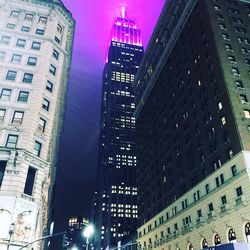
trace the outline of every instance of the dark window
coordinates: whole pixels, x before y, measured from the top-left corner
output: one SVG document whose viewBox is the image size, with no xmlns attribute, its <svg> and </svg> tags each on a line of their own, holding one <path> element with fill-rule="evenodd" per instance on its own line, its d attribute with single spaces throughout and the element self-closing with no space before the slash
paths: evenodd
<svg viewBox="0 0 250 250">
<path fill-rule="evenodd" d="M 23 82 L 28 83 L 32 83 L 33 78 L 33 74 L 29 73 L 24 73 Z"/>
<path fill-rule="evenodd" d="M 17 140 L 18 142 L 18 135 L 10 135 L 12 134 L 8 135 L 7 141 L 6 143 L 6 147 L 9 148 L 16 148 Z"/>
<path fill-rule="evenodd" d="M 200 208 L 198 211 L 197 209 L 197 215 L 199 218 L 202 217 L 202 212 Z"/>
<path fill-rule="evenodd" d="M 236 193 L 237 197 L 244 195 L 243 194 L 242 187 L 241 186 L 237 188 L 236 189 Z"/>
<path fill-rule="evenodd" d="M 20 102 L 27 102 L 28 100 L 29 92 L 24 91 L 20 91 L 19 93 L 18 100 Z"/>
<path fill-rule="evenodd" d="M 33 189 L 36 173 L 37 170 L 35 168 L 31 167 L 29 167 L 26 180 L 24 191 L 24 193 L 31 196 L 33 191 Z"/>
<path fill-rule="evenodd" d="M 214 210 L 213 205 L 213 203 L 210 203 L 208 206 L 208 208 L 210 212 Z"/>
<path fill-rule="evenodd" d="M 48 80 L 46 84 L 46 89 L 50 92 L 54 91 L 53 90 L 53 83 Z"/>
<path fill-rule="evenodd" d="M 35 140 L 34 149 L 34 153 L 36 156 L 40 156 L 42 147 L 42 144 L 40 142 L 36 141 Z"/>
<path fill-rule="evenodd" d="M 61 42 L 60 40 L 56 35 L 54 39 L 59 45 Z"/>
<path fill-rule="evenodd" d="M 16 45 L 17 47 L 21 47 L 24 48 L 26 43 L 26 40 L 22 39 L 18 39 Z"/>
<path fill-rule="evenodd" d="M 0 189 L 2 184 L 2 183 L 5 171 L 7 163 L 7 161 L 0 161 Z"/>
<path fill-rule="evenodd" d="M 236 165 L 233 165 L 231 168 L 232 176 L 236 176 L 237 174 L 237 170 Z"/>
<path fill-rule="evenodd" d="M 51 64 L 50 67 L 49 72 L 54 75 L 56 75 L 56 67 L 55 66 Z"/>
<path fill-rule="evenodd" d="M 221 201 L 223 205 L 227 203 L 227 199 L 225 195 L 221 197 Z"/>
<path fill-rule="evenodd" d="M 59 23 L 57 26 L 57 31 L 60 35 L 62 32 L 62 27 Z"/>
<path fill-rule="evenodd" d="M 14 71 L 9 70 L 7 73 L 6 77 L 6 81 L 7 80 L 15 81 L 17 73 L 18 72 Z"/>
<path fill-rule="evenodd" d="M 40 50 L 41 46 L 41 43 L 39 42 L 33 42 L 32 45 L 31 49 L 36 50 Z"/>
<path fill-rule="evenodd" d="M 50 103 L 47 99 L 44 99 L 42 104 L 42 108 L 48 111 L 49 111 Z"/>
<path fill-rule="evenodd" d="M 59 52 L 58 51 L 54 49 L 53 52 L 53 57 L 58 60 L 59 56 Z"/>
<path fill-rule="evenodd" d="M 29 57 L 28 60 L 27 64 L 31 66 L 36 66 L 37 62 L 37 58 L 35 57 Z"/>
<path fill-rule="evenodd" d="M 210 191 L 210 189 L 209 184 L 206 184 L 205 188 L 207 195 Z"/>
</svg>

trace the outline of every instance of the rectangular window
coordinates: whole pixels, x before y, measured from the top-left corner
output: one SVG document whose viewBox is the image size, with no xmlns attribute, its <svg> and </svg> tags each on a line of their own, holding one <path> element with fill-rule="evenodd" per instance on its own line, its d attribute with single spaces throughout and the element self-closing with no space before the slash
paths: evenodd
<svg viewBox="0 0 250 250">
<path fill-rule="evenodd" d="M 207 184 L 206 183 L 205 188 L 207 194 L 210 192 L 210 188 L 209 184 Z"/>
<path fill-rule="evenodd" d="M 29 92 L 24 91 L 20 91 L 19 93 L 18 100 L 16 101 L 23 102 L 27 102 L 28 100 Z"/>
<path fill-rule="evenodd" d="M 242 81 L 240 80 L 236 80 L 235 83 L 236 88 L 240 89 L 244 89 L 244 86 Z"/>
<path fill-rule="evenodd" d="M 21 125 L 23 120 L 24 112 L 22 111 L 15 111 L 13 116 L 12 123 L 12 124 L 16 124 Z"/>
<path fill-rule="evenodd" d="M 35 140 L 34 149 L 34 153 L 36 156 L 40 156 L 42 147 L 42 144 L 40 142 L 36 141 Z"/>
<path fill-rule="evenodd" d="M 30 27 L 26 26 L 22 26 L 21 29 L 22 32 L 29 32 L 30 31 Z"/>
<path fill-rule="evenodd" d="M 48 80 L 46 84 L 46 89 L 50 92 L 54 91 L 53 90 L 53 83 Z"/>
<path fill-rule="evenodd" d="M 53 56 L 57 61 L 59 57 L 59 52 L 57 50 L 53 49 Z"/>
<path fill-rule="evenodd" d="M 10 41 L 10 37 L 6 36 L 2 36 L 1 40 L 1 44 L 9 45 Z"/>
<path fill-rule="evenodd" d="M 6 113 L 6 109 L 0 109 L 0 122 L 3 122 L 4 120 L 5 115 Z"/>
<path fill-rule="evenodd" d="M 6 80 L 15 81 L 17 73 L 17 71 L 14 71 L 10 70 L 7 72 L 6 79 Z"/>
<path fill-rule="evenodd" d="M 57 31 L 60 35 L 62 32 L 62 27 L 59 23 L 57 26 Z"/>
<path fill-rule="evenodd" d="M 221 197 L 221 201 L 222 205 L 223 205 L 227 204 L 227 200 L 226 195 L 225 195 Z"/>
<path fill-rule="evenodd" d="M 39 42 L 33 42 L 32 45 L 31 49 L 36 50 L 40 50 L 41 46 L 41 43 Z"/>
<path fill-rule="evenodd" d="M 38 126 L 38 130 L 41 132 L 44 132 L 45 130 L 46 124 L 46 120 L 40 117 L 39 120 Z"/>
<path fill-rule="evenodd" d="M 29 73 L 24 73 L 23 80 L 23 82 L 28 83 L 32 83 L 33 78 L 33 74 Z"/>
<path fill-rule="evenodd" d="M 0 97 L 1 100 L 9 100 L 11 95 L 11 89 L 4 89 L 6 88 L 2 89 Z"/>
<path fill-rule="evenodd" d="M 44 32 L 46 32 L 42 29 L 36 29 L 36 34 L 40 35 L 44 35 Z"/>
<path fill-rule="evenodd" d="M 17 18 L 19 15 L 19 11 L 11 11 L 10 17 L 15 18 Z"/>
<path fill-rule="evenodd" d="M 202 217 L 202 212 L 200 208 L 198 211 L 197 209 L 197 214 L 198 218 Z"/>
<path fill-rule="evenodd" d="M 61 42 L 60 40 L 56 35 L 54 39 L 59 45 Z"/>
<path fill-rule="evenodd" d="M 6 28 L 9 29 L 15 29 L 16 25 L 12 23 L 7 23 Z"/>
<path fill-rule="evenodd" d="M 213 205 L 213 203 L 209 203 L 211 204 L 208 204 L 208 209 L 210 212 L 214 210 Z"/>
<path fill-rule="evenodd" d="M 32 194 L 35 180 L 36 172 L 37 170 L 35 168 L 31 167 L 29 167 L 26 180 L 24 191 L 24 193 L 31 196 Z"/>
<path fill-rule="evenodd" d="M 244 112 L 243 110 L 245 117 L 245 118 L 250 119 L 250 110 L 246 109 L 244 109 Z"/>
<path fill-rule="evenodd" d="M 236 193 L 237 197 L 239 197 L 243 195 L 242 187 L 241 186 L 237 188 L 236 189 Z"/>
<path fill-rule="evenodd" d="M 18 47 L 24 48 L 26 43 L 26 40 L 22 39 L 18 39 L 16 45 Z"/>
<path fill-rule="evenodd" d="M 3 181 L 3 179 L 4 175 L 7 163 L 7 161 L 0 161 L 0 189 Z"/>
<path fill-rule="evenodd" d="M 238 76 L 240 75 L 239 69 L 235 67 L 232 67 L 232 74 Z"/>
<path fill-rule="evenodd" d="M 247 96 L 243 94 L 239 94 L 240 99 L 242 104 L 247 104 L 248 103 L 248 99 Z"/>
<path fill-rule="evenodd" d="M 33 15 L 33 14 L 28 13 L 27 15 L 26 13 L 24 20 L 28 21 L 32 21 L 34 16 Z"/>
<path fill-rule="evenodd" d="M 231 168 L 232 176 L 236 176 L 237 174 L 237 170 L 236 165 L 233 165 Z"/>
<path fill-rule="evenodd" d="M 7 52 L 2 52 L 1 50 L 0 55 L 0 61 L 3 61 L 5 59 L 6 53 Z"/>
<path fill-rule="evenodd" d="M 15 135 L 9 134 L 7 139 L 6 146 L 8 148 L 16 148 L 17 143 L 18 139 L 18 135 Z"/>
<path fill-rule="evenodd" d="M 22 56 L 19 54 L 13 54 L 11 61 L 13 63 L 18 63 L 18 65 L 21 61 Z"/>
<path fill-rule="evenodd" d="M 47 17 L 41 16 L 39 18 L 39 23 L 42 24 L 46 24 L 47 22 Z"/>
<path fill-rule="evenodd" d="M 54 75 L 56 75 L 56 67 L 55 66 L 51 64 L 50 67 L 49 72 Z"/>
<path fill-rule="evenodd" d="M 42 108 L 48 111 L 49 111 L 50 102 L 46 99 L 44 98 L 42 105 Z"/>
<path fill-rule="evenodd" d="M 36 66 L 37 62 L 37 58 L 35 57 L 29 57 L 27 63 L 27 65 L 34 66 Z"/>
</svg>

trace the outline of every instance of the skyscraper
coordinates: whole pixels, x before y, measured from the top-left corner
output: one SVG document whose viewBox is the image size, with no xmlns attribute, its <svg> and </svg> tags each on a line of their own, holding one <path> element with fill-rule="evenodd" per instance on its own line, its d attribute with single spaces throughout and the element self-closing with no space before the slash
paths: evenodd
<svg viewBox="0 0 250 250">
<path fill-rule="evenodd" d="M 109 48 L 107 62 L 104 69 L 103 78 L 103 89 L 102 100 L 101 123 L 99 145 L 99 159 L 97 187 L 95 197 L 95 213 L 94 217 L 96 229 L 97 240 L 96 245 L 97 249 L 104 249 L 107 247 L 116 246 L 118 241 L 128 236 L 136 230 L 137 214 L 137 190 L 135 174 L 136 168 L 135 143 L 135 120 L 134 116 L 135 106 L 135 98 L 132 85 L 136 73 L 143 55 L 143 50 L 140 31 L 136 26 L 135 22 L 125 17 L 125 8 L 122 12 L 122 17 L 116 18 L 113 26 L 111 42 Z"/>
<path fill-rule="evenodd" d="M 142 249 L 199 249 L 237 241 L 250 243 L 250 218 L 249 214 L 250 186 L 249 168 L 250 164 L 250 111 L 249 107 L 250 87 L 249 67 L 250 63 L 250 22 L 249 18 L 250 8 L 249 1 L 232 0 L 196 1 L 189 0 L 185 1 L 167 1 L 161 15 L 136 78 L 136 96 L 137 156 L 139 222 L 138 235 Z"/>
<path fill-rule="evenodd" d="M 62 1 L 0 0 L 0 74 L 1 78 L 0 89 L 0 219 L 1 223 L 0 230 L 0 249 L 6 249 L 6 244 L 12 249 L 17 249 L 47 233 L 50 200 L 55 178 L 55 165 L 58 141 L 63 117 L 70 65 L 75 23 L 70 12 L 63 6 Z M 40 249 L 39 242 L 33 248 Z"/>
</svg>

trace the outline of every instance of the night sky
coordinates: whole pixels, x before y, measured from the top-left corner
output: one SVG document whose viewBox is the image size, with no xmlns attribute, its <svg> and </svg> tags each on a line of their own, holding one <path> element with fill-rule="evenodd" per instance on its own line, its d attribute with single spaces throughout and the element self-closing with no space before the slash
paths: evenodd
<svg viewBox="0 0 250 250">
<path fill-rule="evenodd" d="M 55 208 L 56 222 L 56 231 L 63 230 L 68 217 L 72 215 L 82 215 L 89 218 L 91 212 L 92 200 L 94 189 L 97 165 L 99 127 L 101 103 L 102 73 L 105 62 L 105 58 L 110 40 L 111 29 L 115 17 L 120 16 L 122 6 L 125 6 L 127 10 L 127 17 L 136 21 L 137 26 L 141 29 L 144 47 L 146 47 L 165 0 L 64 0 L 63 2 L 72 13 L 76 22 L 76 29 L 73 56 L 64 127 L 60 146 L 57 170 L 56 195 L 56 204 Z"/>
</svg>

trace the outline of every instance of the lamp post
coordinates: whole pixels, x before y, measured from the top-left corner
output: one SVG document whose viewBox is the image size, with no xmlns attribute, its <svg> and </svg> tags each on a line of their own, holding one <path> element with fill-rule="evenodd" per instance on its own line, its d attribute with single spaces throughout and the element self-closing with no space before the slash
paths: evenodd
<svg viewBox="0 0 250 250">
<path fill-rule="evenodd" d="M 11 222 L 8 234 L 9 234 L 7 246 L 7 248 L 5 249 L 9 250 L 11 243 L 12 236 L 15 232 L 15 222 L 13 220 L 13 215 L 9 210 L 2 208 L 0 209 L 0 213 L 6 212 L 10 215 L 11 221 Z M 30 210 L 26 210 L 28 211 L 24 211 L 18 214 L 17 217 L 17 218 L 23 214 L 28 213 L 30 214 L 32 211 Z"/>
<path fill-rule="evenodd" d="M 83 232 L 83 235 L 86 239 L 86 250 L 88 250 L 89 246 L 89 238 L 93 235 L 94 231 L 94 226 L 92 224 L 88 224 L 85 228 Z"/>
</svg>

